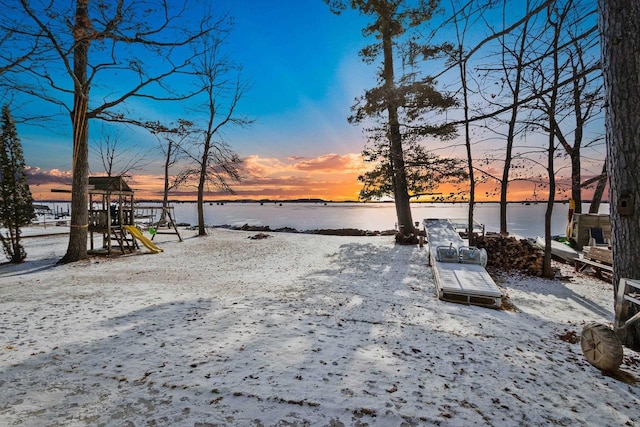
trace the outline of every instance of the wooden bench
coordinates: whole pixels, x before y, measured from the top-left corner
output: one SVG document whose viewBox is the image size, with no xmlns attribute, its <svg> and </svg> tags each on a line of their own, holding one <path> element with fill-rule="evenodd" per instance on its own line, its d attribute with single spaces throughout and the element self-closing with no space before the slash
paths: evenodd
<svg viewBox="0 0 640 427">
<path fill-rule="evenodd" d="M 615 329 L 619 330 L 627 328 L 630 325 L 640 320 L 640 312 L 637 312 L 629 318 L 628 317 L 629 303 L 634 304 L 640 307 L 640 281 L 626 278 L 621 278 L 619 282 L 616 299 L 615 310 Z"/>
<path fill-rule="evenodd" d="M 611 254 L 609 250 L 605 250 L 609 253 L 603 253 L 604 250 L 600 248 L 592 247 L 583 255 L 575 259 L 575 272 L 582 272 L 587 268 L 591 268 L 594 272 L 595 276 L 601 279 L 605 279 L 602 273 L 604 272 L 611 275 L 613 274 L 613 268 L 611 264 Z"/>
</svg>

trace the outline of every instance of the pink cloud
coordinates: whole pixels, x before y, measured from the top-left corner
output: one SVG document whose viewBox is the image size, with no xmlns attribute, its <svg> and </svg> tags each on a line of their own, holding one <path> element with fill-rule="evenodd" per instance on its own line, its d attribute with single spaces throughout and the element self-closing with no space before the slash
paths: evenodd
<svg viewBox="0 0 640 427">
<path fill-rule="evenodd" d="M 72 179 L 72 175 L 71 171 L 64 171 L 57 169 L 53 169 L 46 172 L 38 167 L 31 167 L 27 166 L 26 169 L 28 176 L 29 185 L 34 185 L 36 186 L 46 184 L 60 184 L 71 185 Z"/>
</svg>

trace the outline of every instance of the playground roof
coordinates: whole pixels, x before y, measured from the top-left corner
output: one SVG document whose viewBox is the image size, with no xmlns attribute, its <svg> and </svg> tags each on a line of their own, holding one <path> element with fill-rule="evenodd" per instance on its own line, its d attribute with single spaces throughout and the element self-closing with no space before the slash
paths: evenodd
<svg viewBox="0 0 640 427">
<path fill-rule="evenodd" d="M 133 191 L 124 180 L 123 176 L 118 176 L 112 177 L 109 176 L 105 177 L 89 177 L 89 185 L 91 189 L 89 192 L 108 192 L 112 193 L 119 192 L 133 193 Z"/>
</svg>

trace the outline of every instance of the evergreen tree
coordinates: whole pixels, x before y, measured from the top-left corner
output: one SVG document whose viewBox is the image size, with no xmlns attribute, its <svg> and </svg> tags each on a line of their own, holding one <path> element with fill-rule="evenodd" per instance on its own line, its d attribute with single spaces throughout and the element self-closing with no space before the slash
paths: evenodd
<svg viewBox="0 0 640 427">
<path fill-rule="evenodd" d="M 2 109 L 2 124 L 0 138 L 0 225 L 8 230 L 0 233 L 0 240 L 7 258 L 14 263 L 22 262 L 26 257 L 26 253 L 20 242 L 21 227 L 28 225 L 35 216 L 32 196 L 28 185 L 22 147 L 16 131 L 15 123 L 11 116 L 9 107 L 5 105 Z"/>
<path fill-rule="evenodd" d="M 436 200 L 446 200 L 449 196 L 443 196 L 435 192 L 442 184 L 450 184 L 454 187 L 461 185 L 469 178 L 462 159 L 440 157 L 430 152 L 415 139 L 406 138 L 403 145 L 408 194 L 410 198 L 418 199 L 423 196 L 430 196 L 439 195 Z M 393 197 L 394 182 L 391 162 L 390 147 L 385 141 L 380 140 L 368 145 L 363 152 L 364 161 L 375 165 L 373 169 L 366 172 L 357 178 L 363 183 L 363 188 L 360 192 L 359 198 L 364 201 L 377 200 L 387 196 Z"/>
<path fill-rule="evenodd" d="M 352 109 L 355 113 L 348 119 L 352 123 L 372 123 L 380 125 L 373 130 L 373 142 L 381 142 L 381 134 L 387 141 L 388 148 L 374 156 L 384 156 L 385 166 L 379 171 L 389 177 L 394 198 L 399 230 L 396 236 L 396 242 L 409 244 L 418 243 L 411 211 L 409 180 L 406 162 L 405 146 L 410 138 L 431 136 L 446 137 L 456 132 L 453 127 L 433 125 L 426 116 L 427 113 L 440 112 L 455 105 L 455 99 L 437 91 L 433 77 L 421 77 L 416 63 L 421 59 L 430 59 L 449 49 L 449 45 L 436 46 L 419 44 L 419 27 L 428 22 L 439 9 L 439 0 L 421 0 L 417 1 L 403 0 L 324 0 L 334 13 L 339 14 L 349 7 L 372 19 L 363 30 L 363 36 L 372 38 L 372 43 L 361 50 L 360 55 L 365 63 L 381 62 L 377 75 L 378 86 L 368 90 L 357 102 Z M 403 67 L 396 65 L 399 59 Z M 362 181 L 368 185 L 366 176 Z"/>
</svg>

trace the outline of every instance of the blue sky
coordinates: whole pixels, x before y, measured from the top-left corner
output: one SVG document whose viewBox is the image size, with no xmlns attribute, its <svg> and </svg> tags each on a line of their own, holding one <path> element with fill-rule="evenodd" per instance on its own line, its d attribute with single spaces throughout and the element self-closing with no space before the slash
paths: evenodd
<svg viewBox="0 0 640 427">
<path fill-rule="evenodd" d="M 214 11 L 221 14 L 226 13 L 233 17 L 234 24 L 223 49 L 242 69 L 242 79 L 251 85 L 239 105 L 239 111 L 256 122 L 247 129 L 229 128 L 223 130 L 227 141 L 240 156 L 247 159 L 248 182 L 272 182 L 270 188 L 263 187 L 251 197 L 278 190 L 293 197 L 303 188 L 318 187 L 312 195 L 319 197 L 323 191 L 328 194 L 336 193 L 332 189 L 322 190 L 310 175 L 314 174 L 327 187 L 343 187 L 350 182 L 349 198 L 357 198 L 357 175 L 362 172 L 362 162 L 358 159 L 365 142 L 361 127 L 350 125 L 347 121 L 354 99 L 375 84 L 376 65 L 364 65 L 357 54 L 367 43 L 360 33 L 368 19 L 350 10 L 339 16 L 333 14 L 322 0 L 284 1 L 240 0 L 221 0 L 215 2 Z M 22 139 L 27 163 L 45 174 L 54 169 L 52 175 L 68 173 L 71 168 L 72 148 L 68 115 L 63 113 L 56 125 L 20 126 L 19 131 Z M 160 173 L 161 156 L 154 137 L 139 129 L 125 129 L 120 136 L 128 144 L 133 144 L 146 155 L 147 167 L 136 174 L 156 175 Z M 134 99 L 129 106 L 134 115 L 149 120 L 174 121 L 189 115 L 174 104 L 151 104 Z M 92 97 L 118 89 L 112 82 L 107 82 L 92 89 Z M 103 124 L 93 120 L 90 126 L 90 144 L 99 138 Z M 102 165 L 93 155 L 90 160 L 92 173 L 99 173 Z M 34 103 L 25 108 L 31 111 L 52 108 Z M 328 176 L 330 171 L 348 173 L 349 177 Z M 63 77 L 64 84 L 69 85 L 68 75 Z M 317 171 L 323 172 L 326 176 L 318 176 Z M 296 186 L 287 191 L 286 185 Z M 208 7 L 209 1 L 200 1 Z M 200 19 L 194 15 L 195 23 Z"/>
<path fill-rule="evenodd" d="M 208 6 L 213 3 L 216 12 L 230 14 L 235 22 L 224 49 L 242 69 L 243 80 L 251 85 L 240 103 L 238 110 L 256 122 L 247 129 L 226 129 L 224 133 L 227 141 L 245 161 L 246 178 L 239 191 L 240 197 L 311 197 L 334 198 L 339 191 L 342 199 L 356 199 L 360 186 L 356 177 L 366 169 L 360 156 L 366 140 L 361 126 L 350 125 L 347 121 L 354 99 L 376 84 L 377 64 L 363 64 L 358 55 L 359 50 L 371 42 L 362 37 L 362 29 L 370 20 L 349 9 L 337 17 L 322 0 L 217 0 L 211 3 L 207 0 L 192 0 Z M 27 163 L 42 171 L 43 177 L 53 169 L 52 175 L 70 176 L 72 148 L 68 115 L 63 115 L 60 124 L 42 123 L 38 126 L 18 125 Z M 126 144 L 134 144 L 146 157 L 146 169 L 136 172 L 136 183 L 132 186 L 148 191 L 161 186 L 160 165 L 162 158 L 156 139 L 143 129 L 128 129 L 121 132 Z M 190 116 L 176 104 L 154 104 L 138 100 L 129 103 L 129 110 L 138 118 L 168 122 Z M 472 45 L 483 38 L 489 31 L 481 21 L 467 35 L 466 44 Z M 93 96 L 116 90 L 118 86 L 110 80 L 92 91 Z M 100 135 L 101 123 L 94 120 L 91 125 L 91 142 L 95 142 Z M 462 155 L 459 147 L 453 148 L 447 143 L 441 155 Z M 101 171 L 101 166 L 95 155 L 91 160 L 91 170 L 98 175 Z M 34 103 L 27 106 L 27 110 L 42 112 L 41 106 Z M 430 70 L 436 74 L 442 64 L 428 63 Z M 454 41 L 454 33 L 443 35 Z M 193 14 L 194 23 L 199 21 L 199 15 Z M 65 85 L 70 85 L 66 75 Z"/>
<path fill-rule="evenodd" d="M 361 95 L 366 87 L 374 84 L 375 68 L 362 63 L 358 57 L 358 50 L 366 44 L 360 32 L 366 20 L 351 10 L 339 16 L 332 14 L 322 0 L 284 1 L 234 0 L 216 1 L 216 10 L 222 13 L 228 11 L 235 23 L 224 49 L 243 68 L 242 77 L 251 87 L 240 104 L 241 111 L 257 121 L 248 130 L 232 130 L 229 142 L 241 153 L 257 153 L 275 155 L 293 154 L 290 149 L 306 148 L 298 154 L 313 155 L 329 151 L 343 152 L 353 150 L 356 142 L 361 145 L 363 140 L 360 129 L 346 122 L 355 97 Z M 52 134 L 50 129 L 29 128 L 27 140 L 45 137 L 55 144 L 68 139 L 65 131 Z M 57 167 L 52 162 L 60 161 L 54 156 L 43 160 L 42 167 Z M 150 106 L 138 105 L 135 110 L 142 113 Z M 150 110 L 147 115 L 154 116 L 154 111 Z"/>
<path fill-rule="evenodd" d="M 258 120 L 251 130 L 237 133 L 242 140 L 237 149 L 251 146 L 251 151 L 281 155 L 293 154 L 292 150 L 300 150 L 299 155 L 316 155 L 330 151 L 349 152 L 357 148 L 354 143 L 362 147 L 361 129 L 346 122 L 355 97 L 361 95 L 366 87 L 374 84 L 375 67 L 362 64 L 357 53 L 366 43 L 361 34 L 361 29 L 366 21 L 355 12 L 348 12 L 339 16 L 333 15 L 321 0 L 287 1 L 226 0 L 230 13 L 235 17 L 235 26 L 229 38 L 229 49 L 243 68 L 243 74 L 253 86 L 241 104 L 244 112 Z"/>
</svg>

